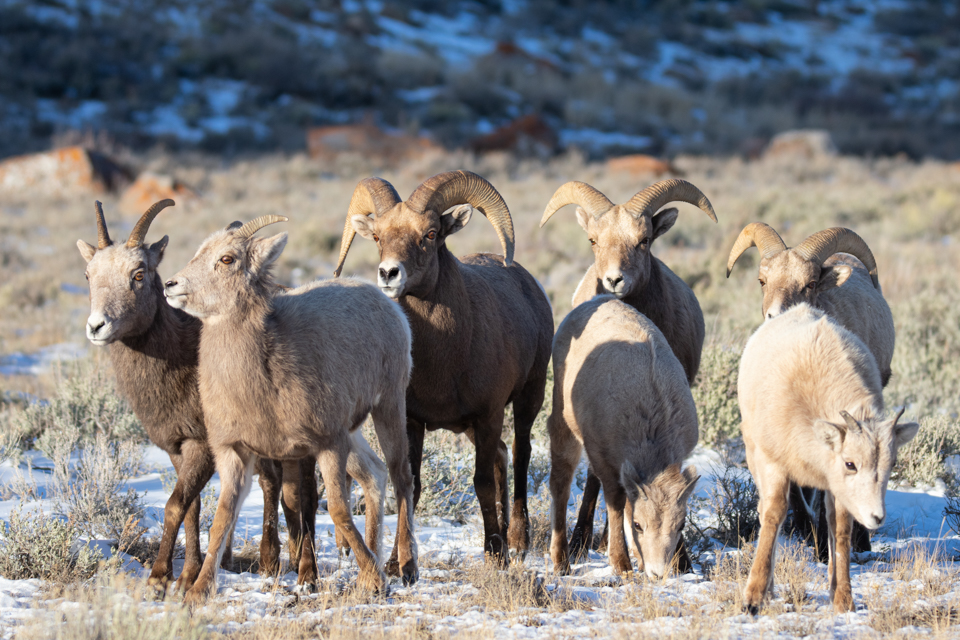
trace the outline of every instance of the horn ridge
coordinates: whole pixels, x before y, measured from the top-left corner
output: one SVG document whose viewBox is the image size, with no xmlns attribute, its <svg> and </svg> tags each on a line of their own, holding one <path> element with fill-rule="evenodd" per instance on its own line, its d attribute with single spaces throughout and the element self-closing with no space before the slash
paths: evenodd
<svg viewBox="0 0 960 640">
<path fill-rule="evenodd" d="M 349 205 L 342 236 L 339 257 L 334 273 L 334 277 L 340 276 L 345 260 L 356 234 L 352 226 L 351 219 L 356 215 L 367 215 L 374 214 L 376 218 L 402 201 L 394 187 L 386 180 L 376 177 L 362 179 L 355 188 Z"/>
<path fill-rule="evenodd" d="M 831 255 L 840 252 L 848 253 L 855 256 L 866 266 L 875 288 L 879 288 L 879 282 L 876 261 L 868 245 L 860 236 L 850 229 L 839 227 L 833 227 L 813 234 L 793 249 L 803 258 L 813 261 L 820 265 Z"/>
<path fill-rule="evenodd" d="M 140 218 L 131 233 L 125 245 L 129 248 L 135 248 L 141 246 L 151 224 L 157 215 L 165 208 L 171 206 L 175 206 L 175 202 L 171 199 L 164 199 L 153 204 Z"/>
<path fill-rule="evenodd" d="M 596 218 L 613 208 L 614 204 L 601 192 L 589 184 L 578 181 L 569 181 L 558 188 L 546 206 L 540 224 L 540 228 L 561 208 L 570 204 L 576 204 L 584 209 L 589 214 Z"/>
<path fill-rule="evenodd" d="M 98 234 L 98 248 L 103 249 L 112 244 L 112 242 L 109 236 L 103 212 L 102 203 L 99 201 L 95 201 L 95 211 L 97 220 Z"/>
<path fill-rule="evenodd" d="M 244 238 L 248 238 L 264 227 L 279 222 L 285 222 L 289 220 L 286 216 L 274 215 L 265 215 L 256 218 L 246 223 L 236 231 L 236 235 Z"/>
<path fill-rule="evenodd" d="M 729 277 L 736 262 L 743 253 L 750 248 L 756 246 L 760 252 L 763 260 L 769 258 L 788 248 L 778 233 L 768 224 L 761 222 L 754 222 L 745 226 L 739 235 L 730 252 L 727 263 L 727 277 Z"/>
<path fill-rule="evenodd" d="M 718 222 L 716 214 L 709 200 L 698 188 L 688 181 L 674 178 L 660 181 L 644 189 L 633 196 L 624 206 L 636 217 L 649 213 L 651 215 L 667 203 L 675 201 L 685 202 L 696 206 L 705 212 L 714 222 Z"/>
</svg>

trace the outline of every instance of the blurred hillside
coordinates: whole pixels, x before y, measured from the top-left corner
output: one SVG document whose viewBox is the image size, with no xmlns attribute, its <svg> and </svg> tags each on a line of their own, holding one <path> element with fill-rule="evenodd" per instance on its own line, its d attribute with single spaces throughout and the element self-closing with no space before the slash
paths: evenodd
<svg viewBox="0 0 960 640">
<path fill-rule="evenodd" d="M 75 132 L 94 132 L 130 148 L 198 149 L 222 154 L 303 149 L 308 127 L 364 121 L 406 133 L 425 133 L 447 148 L 459 147 L 523 116 L 536 113 L 548 132 L 520 152 L 541 156 L 576 146 L 589 158 L 635 151 L 668 156 L 684 153 L 754 154 L 775 132 L 797 128 L 826 128 L 844 154 L 960 157 L 960 16 L 955 2 L 883 0 L 648 0 L 640 3 L 623 0 L 397 0 L 0 0 L 0 157 L 49 147 Z"/>
</svg>

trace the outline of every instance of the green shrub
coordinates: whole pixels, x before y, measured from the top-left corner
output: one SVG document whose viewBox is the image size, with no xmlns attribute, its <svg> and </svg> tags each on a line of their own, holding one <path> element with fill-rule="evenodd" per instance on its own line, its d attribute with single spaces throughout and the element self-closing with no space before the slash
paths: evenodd
<svg viewBox="0 0 960 640">
<path fill-rule="evenodd" d="M 914 486 L 932 486 L 940 479 L 945 482 L 948 488 L 953 489 L 957 482 L 955 475 L 944 464 L 947 458 L 960 453 L 960 422 L 943 416 L 925 417 L 920 422 L 920 428 L 915 438 L 900 449 L 897 455 L 897 461 L 891 474 L 891 479 L 896 481 Z"/>
<path fill-rule="evenodd" d="M 8 522 L 0 521 L 0 576 L 10 580 L 37 579 L 68 583 L 86 579 L 94 574 L 102 558 L 99 553 L 84 545 L 75 550 L 74 545 L 81 532 L 71 521 L 39 512 L 26 514 L 18 507 L 11 512 Z"/>
<path fill-rule="evenodd" d="M 708 446 L 719 446 L 726 440 L 739 436 L 741 419 L 737 396 L 737 378 L 741 349 L 728 346 L 711 345 L 703 349 L 699 371 L 692 391 L 698 412 L 700 427 L 700 442 Z"/>
<path fill-rule="evenodd" d="M 435 516 L 452 519 L 462 523 L 466 522 L 468 517 L 479 511 L 473 483 L 475 467 L 475 452 L 472 445 L 460 446 L 460 438 L 450 437 L 446 434 L 428 434 L 425 439 L 421 470 L 422 491 L 417 510 L 418 516 Z"/>
</svg>

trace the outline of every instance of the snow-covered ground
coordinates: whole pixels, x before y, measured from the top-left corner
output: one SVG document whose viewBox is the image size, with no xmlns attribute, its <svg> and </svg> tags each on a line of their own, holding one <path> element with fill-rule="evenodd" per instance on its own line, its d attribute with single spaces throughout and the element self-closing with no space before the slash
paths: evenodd
<svg viewBox="0 0 960 640">
<path fill-rule="evenodd" d="M 591 551 L 589 561 L 575 566 L 571 577 L 556 577 L 547 558 L 531 553 L 524 562 L 524 572 L 542 579 L 541 602 L 503 610 L 492 607 L 490 597 L 469 567 L 480 567 L 482 533 L 478 520 L 462 525 L 434 518 L 417 523 L 422 577 L 416 585 L 405 588 L 394 580 L 388 597 L 369 597 L 364 604 L 341 607 L 330 606 L 330 597 L 352 585 L 357 570 L 353 558 L 341 559 L 335 547 L 332 522 L 324 512 L 318 518 L 317 546 L 323 583 L 320 594 L 295 594 L 296 574 L 291 572 L 275 580 L 248 573 L 220 572 L 218 595 L 198 613 L 215 621 L 212 628 L 225 633 L 273 620 L 277 623 L 359 624 L 374 611 L 387 627 L 384 632 L 426 628 L 438 634 L 469 632 L 500 638 L 602 637 L 640 634 L 727 637 L 807 636 L 828 637 L 872 637 L 878 634 L 871 623 L 880 608 L 896 606 L 952 610 L 960 603 L 960 589 L 951 561 L 960 551 L 960 538 L 946 528 L 941 513 L 945 501 L 941 492 L 891 489 L 887 495 L 889 522 L 873 539 L 874 552 L 857 558 L 851 570 L 856 613 L 833 615 L 824 565 L 811 563 L 803 606 L 796 612 L 784 585 L 777 588 L 777 598 L 759 618 L 741 614 L 734 601 L 739 586 L 706 576 L 699 565 L 696 572 L 655 583 L 645 579 L 622 580 L 613 575 L 605 556 Z M 75 605 L 64 599 L 43 606 L 44 584 L 35 580 L 0 580 L 0 634 L 11 638 L 22 623 Z M 160 535 L 163 506 L 167 498 L 160 475 L 171 466 L 164 453 L 149 447 L 144 465 L 151 470 L 130 483 L 148 505 L 146 523 L 150 535 Z M 262 524 L 262 494 L 255 483 L 238 519 L 237 538 L 257 540 Z M 940 554 L 943 566 L 922 575 L 906 575 L 895 556 L 913 548 Z M 691 460 L 703 474 L 698 491 L 705 492 L 722 466 L 718 454 L 699 449 Z M 40 486 L 49 462 L 30 452 L 30 460 Z M 124 568 L 135 580 L 145 580 L 147 573 L 137 561 L 129 561 Z M 26 468 L 0 465 L 0 481 L 7 483 Z M 0 501 L 0 518 L 6 519 L 18 500 Z M 389 516 L 385 547 L 390 549 L 397 516 Z M 740 553 L 720 550 L 707 556 L 715 562 L 718 555 Z M 139 602 L 147 611 L 158 603 Z M 795 543 L 783 539 L 780 543 L 795 547 Z M 922 632 L 918 626 L 902 630 Z"/>
</svg>

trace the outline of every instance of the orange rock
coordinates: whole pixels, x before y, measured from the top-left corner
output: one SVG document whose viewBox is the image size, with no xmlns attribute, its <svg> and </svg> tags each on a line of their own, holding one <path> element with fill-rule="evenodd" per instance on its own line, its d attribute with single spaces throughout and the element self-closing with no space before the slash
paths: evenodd
<svg viewBox="0 0 960 640">
<path fill-rule="evenodd" d="M 625 173 L 635 176 L 654 176 L 658 177 L 664 175 L 681 176 L 682 172 L 666 160 L 643 154 L 634 154 L 607 159 L 606 166 L 609 171 Z"/>
<path fill-rule="evenodd" d="M 88 192 L 100 193 L 117 189 L 130 178 L 129 172 L 104 154 L 76 146 L 42 153 L 13 157 L 0 162 L 0 193 L 39 192 L 50 195 L 69 195 Z"/>
<path fill-rule="evenodd" d="M 442 149 L 427 137 L 404 134 L 389 133 L 370 123 L 364 124 L 318 127 L 307 130 L 307 146 L 309 154 L 312 158 L 332 161 L 343 153 L 355 153 L 367 156 L 374 156 L 389 163 L 417 158 L 429 152 Z"/>
<path fill-rule="evenodd" d="M 555 131 L 537 114 L 527 114 L 485 135 L 474 138 L 467 144 L 473 152 L 508 151 L 529 155 L 550 155 L 556 151 L 558 146 L 558 138 Z"/>
<path fill-rule="evenodd" d="M 185 201 L 195 199 L 198 194 L 182 183 L 169 176 L 161 175 L 145 172 L 138 177 L 124 192 L 119 203 L 119 207 L 124 213 L 133 214 L 141 214 L 158 201 L 169 198 L 180 204 Z"/>
<path fill-rule="evenodd" d="M 837 150 L 828 131 L 822 130 L 793 130 L 780 133 L 774 136 L 763 155 L 764 158 L 787 158 L 810 159 L 817 157 L 828 157 L 837 155 Z"/>
</svg>

